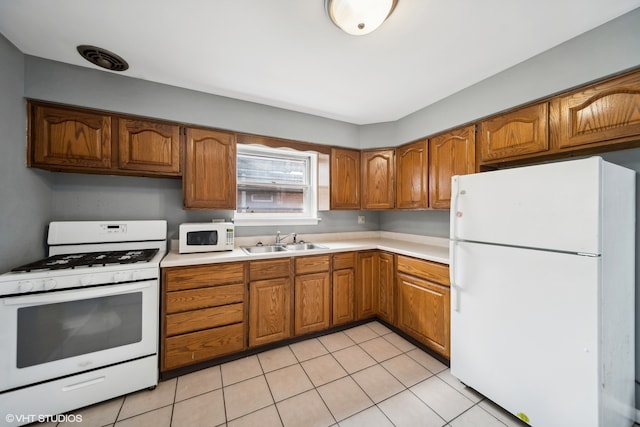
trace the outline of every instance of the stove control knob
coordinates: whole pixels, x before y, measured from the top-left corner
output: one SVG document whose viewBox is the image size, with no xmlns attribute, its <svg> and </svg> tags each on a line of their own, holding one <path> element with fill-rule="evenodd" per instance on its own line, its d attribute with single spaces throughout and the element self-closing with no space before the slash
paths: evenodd
<svg viewBox="0 0 640 427">
<path fill-rule="evenodd" d="M 44 281 L 44 290 L 51 290 L 57 287 L 57 281 L 54 279 L 48 279 Z"/>
<path fill-rule="evenodd" d="M 19 291 L 23 293 L 30 292 L 34 287 L 34 283 L 31 281 L 21 281 L 23 282 L 19 282 Z"/>
</svg>

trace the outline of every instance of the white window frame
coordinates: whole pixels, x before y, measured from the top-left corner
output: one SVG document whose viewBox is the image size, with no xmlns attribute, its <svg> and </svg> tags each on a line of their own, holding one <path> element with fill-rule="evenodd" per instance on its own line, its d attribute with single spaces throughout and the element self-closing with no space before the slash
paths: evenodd
<svg viewBox="0 0 640 427">
<path fill-rule="evenodd" d="M 282 158 L 303 159 L 308 160 L 308 182 L 307 186 L 308 190 L 305 194 L 305 211 L 300 213 L 241 213 L 235 210 L 233 221 L 236 225 L 245 226 L 286 225 L 313 225 L 318 224 L 319 220 L 318 213 L 318 166 L 317 153 L 311 151 L 305 152 L 284 148 L 275 148 L 253 145 L 237 144 L 237 155 L 243 154 L 254 155 L 264 155 Z M 237 200 L 237 205 L 240 205 Z"/>
</svg>

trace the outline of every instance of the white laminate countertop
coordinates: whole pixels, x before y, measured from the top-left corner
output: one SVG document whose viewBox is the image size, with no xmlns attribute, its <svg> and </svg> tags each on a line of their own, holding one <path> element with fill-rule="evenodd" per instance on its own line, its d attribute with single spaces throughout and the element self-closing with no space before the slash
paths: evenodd
<svg viewBox="0 0 640 427">
<path fill-rule="evenodd" d="M 320 249 L 297 251 L 288 251 L 260 254 L 247 254 L 239 246 L 252 246 L 258 241 L 264 241 L 266 245 L 273 240 L 273 236 L 258 236 L 247 238 L 236 238 L 236 248 L 232 251 L 185 254 L 179 254 L 175 241 L 171 250 L 161 262 L 160 267 L 170 267 L 217 263 L 224 262 L 258 260 L 297 256 L 304 256 L 351 251 L 357 251 L 377 249 L 426 260 L 445 264 L 449 264 L 449 252 L 448 239 L 444 238 L 378 231 L 370 232 L 335 233 L 319 234 L 306 234 L 298 239 L 323 245 L 328 249 Z"/>
</svg>

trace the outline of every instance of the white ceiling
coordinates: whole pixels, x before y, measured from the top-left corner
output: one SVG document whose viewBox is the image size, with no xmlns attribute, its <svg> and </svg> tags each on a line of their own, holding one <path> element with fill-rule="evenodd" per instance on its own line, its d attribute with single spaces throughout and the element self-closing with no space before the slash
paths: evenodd
<svg viewBox="0 0 640 427">
<path fill-rule="evenodd" d="M 103 47 L 123 57 L 131 65 L 124 75 L 360 124 L 394 121 L 640 6 L 639 0 L 400 0 L 392 16 L 375 32 L 361 37 L 347 35 L 331 23 L 325 11 L 324 0 L 92 0 L 0 0 L 0 32 L 26 54 L 96 69 L 77 54 L 76 45 L 85 44 Z"/>
</svg>

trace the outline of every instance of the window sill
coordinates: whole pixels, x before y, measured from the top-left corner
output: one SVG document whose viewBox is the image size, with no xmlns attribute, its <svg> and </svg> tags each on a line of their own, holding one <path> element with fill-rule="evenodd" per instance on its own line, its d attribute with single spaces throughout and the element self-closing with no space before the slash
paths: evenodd
<svg viewBox="0 0 640 427">
<path fill-rule="evenodd" d="M 234 218 L 233 223 L 237 226 L 259 226 L 282 225 L 317 225 L 321 219 L 321 218 L 250 218 Z"/>
</svg>

